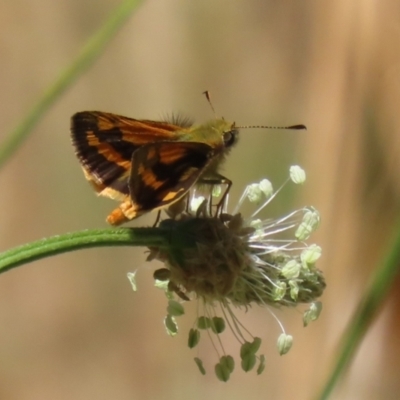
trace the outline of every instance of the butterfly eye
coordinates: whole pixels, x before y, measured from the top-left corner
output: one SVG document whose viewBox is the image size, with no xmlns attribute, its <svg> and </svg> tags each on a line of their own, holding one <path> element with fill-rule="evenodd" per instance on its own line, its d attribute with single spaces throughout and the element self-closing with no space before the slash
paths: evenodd
<svg viewBox="0 0 400 400">
<path fill-rule="evenodd" d="M 238 132 L 236 129 L 232 129 L 223 133 L 223 138 L 225 146 L 228 147 L 232 146 L 236 141 L 236 139 Z"/>
</svg>

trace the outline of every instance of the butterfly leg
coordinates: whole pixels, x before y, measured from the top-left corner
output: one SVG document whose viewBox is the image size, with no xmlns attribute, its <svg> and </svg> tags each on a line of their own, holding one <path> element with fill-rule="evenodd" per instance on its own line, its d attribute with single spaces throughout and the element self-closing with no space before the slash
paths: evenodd
<svg viewBox="0 0 400 400">
<path fill-rule="evenodd" d="M 160 220 L 161 214 L 161 210 L 158 210 L 157 212 L 157 216 L 155 221 L 153 225 L 153 228 L 157 226 Z"/>
<path fill-rule="evenodd" d="M 225 177 L 221 175 L 219 175 L 221 179 L 221 180 L 220 184 L 224 184 L 226 185 L 225 190 L 220 200 L 217 205 L 216 214 L 217 215 L 221 214 L 221 213 L 226 211 L 227 203 L 230 190 L 232 185 L 232 181 Z"/>
<path fill-rule="evenodd" d="M 210 196 L 211 200 L 210 201 L 210 215 L 212 215 L 212 190 L 215 185 L 226 185 L 226 187 L 216 206 L 215 216 L 217 216 L 223 212 L 226 204 L 230 189 L 232 185 L 232 181 L 225 177 L 219 174 L 215 174 L 212 178 L 201 178 L 199 181 L 200 184 L 210 185 L 211 190 L 210 191 L 211 195 Z"/>
</svg>

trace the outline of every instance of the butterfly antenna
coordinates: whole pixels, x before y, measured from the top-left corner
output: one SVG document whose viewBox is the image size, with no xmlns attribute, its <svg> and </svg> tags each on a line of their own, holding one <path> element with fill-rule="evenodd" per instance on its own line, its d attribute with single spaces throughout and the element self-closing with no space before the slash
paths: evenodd
<svg viewBox="0 0 400 400">
<path fill-rule="evenodd" d="M 212 103 L 210 98 L 210 94 L 208 90 L 204 91 L 203 93 L 205 96 L 213 112 L 215 119 L 216 117 L 216 115 L 215 110 Z"/>
<path fill-rule="evenodd" d="M 297 130 L 305 130 L 307 129 L 305 125 L 301 124 L 297 124 L 299 125 L 283 126 L 285 127 L 275 126 L 265 126 L 261 125 L 245 126 L 236 126 L 236 128 L 241 129 L 253 128 L 272 129 L 278 129 Z"/>
</svg>

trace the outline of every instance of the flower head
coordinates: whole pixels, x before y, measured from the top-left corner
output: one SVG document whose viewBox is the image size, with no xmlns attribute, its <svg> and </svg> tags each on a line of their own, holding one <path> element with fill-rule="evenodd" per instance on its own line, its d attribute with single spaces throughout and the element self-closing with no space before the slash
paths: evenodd
<svg viewBox="0 0 400 400">
<path fill-rule="evenodd" d="M 233 312 L 234 307 L 247 309 L 254 305 L 267 306 L 282 330 L 277 343 L 279 353 L 284 354 L 290 350 L 293 338 L 285 333 L 282 325 L 272 312 L 271 307 L 296 306 L 302 303 L 311 303 L 311 308 L 305 312 L 303 319 L 304 326 L 317 318 L 321 309 L 321 303 L 316 301 L 325 288 L 325 282 L 321 272 L 314 266 L 321 254 L 321 248 L 314 244 L 309 246 L 304 242 L 319 225 L 319 214 L 314 208 L 309 207 L 294 211 L 282 218 L 261 220 L 256 217 L 284 186 L 274 193 L 270 182 L 264 178 L 260 183 L 248 185 L 233 214 L 218 211 L 212 216 L 207 201 L 195 199 L 196 204 L 195 211 L 186 212 L 183 208 L 175 207 L 169 211 L 170 218 L 160 223 L 160 229 L 170 229 L 171 240 L 168 248 L 151 248 L 149 259 L 159 259 L 165 266 L 154 273 L 157 284 L 165 290 L 169 299 L 168 314 L 164 324 L 171 335 L 177 332 L 176 317 L 183 314 L 183 306 L 172 297 L 185 301 L 194 298 L 201 302 L 203 313 L 197 317 L 195 324 L 189 335 L 189 347 L 195 347 L 200 340 L 202 331 L 210 330 L 214 335 L 221 335 L 227 324 L 241 345 L 240 355 L 242 369 L 246 371 L 252 370 L 258 361 L 258 374 L 264 369 L 265 356 L 257 355 L 262 340 L 253 336 L 244 328 Z M 222 342 L 217 339 L 223 354 L 215 368 L 216 376 L 223 381 L 227 381 L 234 368 L 234 358 L 225 354 Z M 245 218 L 237 211 L 246 199 L 259 203 L 265 198 L 264 202 L 249 218 Z M 290 174 L 293 183 L 304 183 L 306 173 L 299 167 L 291 167 Z M 201 372 L 205 372 L 202 362 L 196 357 L 196 362 Z M 218 307 L 222 316 L 216 315 Z M 286 236 L 292 230 L 292 237 Z"/>
</svg>

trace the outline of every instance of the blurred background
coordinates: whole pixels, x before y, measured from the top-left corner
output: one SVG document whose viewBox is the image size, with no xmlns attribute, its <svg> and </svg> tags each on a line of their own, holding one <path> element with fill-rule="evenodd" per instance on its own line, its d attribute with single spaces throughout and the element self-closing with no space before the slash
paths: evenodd
<svg viewBox="0 0 400 400">
<path fill-rule="evenodd" d="M 209 374 L 201 376 L 192 360 L 198 353 L 187 348 L 187 334 L 195 317 L 195 305 L 188 306 L 188 315 L 180 319 L 180 332 L 176 338 L 167 337 L 163 326 L 166 304 L 163 292 L 153 287 L 152 272 L 161 265 L 145 263 L 144 249 L 116 248 L 92 249 L 54 257 L 7 272 L 0 279 L 0 399 L 160 399 L 311 399 L 323 384 L 337 354 L 340 338 L 373 272 L 388 246 L 399 206 L 400 96 L 400 3 L 394 0 L 372 1 L 297 1 L 245 0 L 217 1 L 145 0 L 93 67 L 55 104 L 0 173 L 0 251 L 48 236 L 90 228 L 106 228 L 105 217 L 117 204 L 108 199 L 97 198 L 85 180 L 70 143 L 69 128 L 71 114 L 84 110 L 101 110 L 138 118 L 159 119 L 171 112 L 181 112 L 201 123 L 214 117 L 201 92 L 209 89 L 217 115 L 240 124 L 286 125 L 300 123 L 307 125 L 308 131 L 245 130 L 222 171 L 234 181 L 230 199 L 233 205 L 246 184 L 268 177 L 278 187 L 292 164 L 301 164 L 309 174 L 305 186 L 287 190 L 268 209 L 265 216 L 277 216 L 304 205 L 314 205 L 321 213 L 322 225 L 312 239 L 324 249 L 318 266 L 324 271 L 328 286 L 322 298 L 324 309 L 318 321 L 303 329 L 300 313 L 295 310 L 277 311 L 288 333 L 294 336 L 294 348 L 282 358 L 277 354 L 275 342 L 280 330 L 267 310 L 255 307 L 243 317 L 252 333 L 262 338 L 267 367 L 262 376 L 241 372 L 239 365 L 227 384 L 219 382 L 212 371 L 217 357 L 210 345 L 199 349 Z M 4 139 L 120 2 L 110 0 L 64 1 L 38 0 L 0 0 L 0 140 Z M 398 281 L 365 339 L 351 367 L 332 399 L 397 399 L 400 388 L 399 296 Z M 125 274 L 138 268 L 138 293 L 133 293 Z M 133 227 L 153 224 L 154 214 L 132 222 Z M 228 352 L 238 354 L 235 340 L 224 340 Z"/>
</svg>

